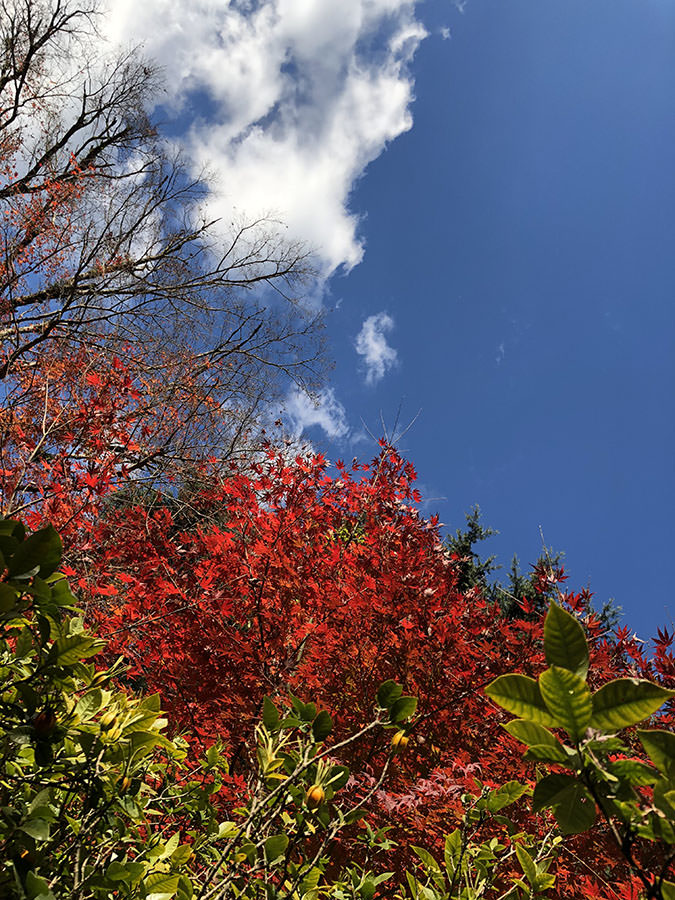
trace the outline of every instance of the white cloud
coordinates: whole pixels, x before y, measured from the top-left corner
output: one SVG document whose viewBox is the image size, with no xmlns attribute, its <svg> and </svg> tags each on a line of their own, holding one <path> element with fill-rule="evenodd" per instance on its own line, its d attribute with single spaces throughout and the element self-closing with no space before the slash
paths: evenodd
<svg viewBox="0 0 675 900">
<path fill-rule="evenodd" d="M 362 259 L 363 243 L 358 233 L 359 215 L 349 208 L 349 195 L 357 179 L 389 142 L 412 126 L 413 82 L 408 65 L 426 32 L 415 16 L 415 0 L 194 0 L 190 3 L 167 0 L 108 0 L 109 13 L 102 30 L 110 40 L 123 43 L 143 42 L 147 55 L 163 65 L 168 93 L 162 100 L 188 123 L 183 147 L 197 172 L 205 165 L 215 176 L 218 190 L 209 201 L 209 214 L 230 221 L 234 212 L 251 219 L 271 213 L 287 224 L 291 238 L 305 240 L 317 249 L 326 278 L 339 267 L 351 268 Z"/>
<path fill-rule="evenodd" d="M 391 316 L 385 312 L 381 312 L 366 318 L 355 340 L 355 348 L 357 353 L 363 357 L 366 369 L 366 383 L 372 384 L 380 380 L 386 372 L 397 364 L 398 360 L 397 351 L 387 343 L 386 333 L 392 330 L 394 322 Z"/>
<path fill-rule="evenodd" d="M 285 415 L 284 420 L 285 424 L 290 427 L 294 437 L 299 438 L 309 427 L 316 426 L 321 427 L 327 436 L 334 439 L 346 437 L 349 432 L 345 410 L 332 389 L 326 388 L 319 393 L 316 397 L 312 397 L 305 392 L 295 388 L 287 397 L 284 406 Z"/>
</svg>

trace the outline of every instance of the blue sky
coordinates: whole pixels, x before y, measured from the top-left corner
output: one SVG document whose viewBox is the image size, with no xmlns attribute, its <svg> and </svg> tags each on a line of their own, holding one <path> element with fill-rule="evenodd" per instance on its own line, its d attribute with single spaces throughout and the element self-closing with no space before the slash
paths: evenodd
<svg viewBox="0 0 675 900">
<path fill-rule="evenodd" d="M 375 450 L 360 421 L 376 434 L 400 412 L 400 426 L 422 412 L 400 443 L 417 468 L 428 512 L 436 512 L 453 531 L 473 504 L 480 504 L 486 523 L 502 532 L 487 546 L 507 566 L 514 551 L 526 568 L 541 552 L 540 525 L 547 544 L 565 551 L 571 585 L 594 589 L 599 602 L 611 596 L 624 608 L 625 622 L 645 637 L 673 619 L 671 564 L 675 499 L 673 388 L 675 384 L 675 262 L 675 5 L 668 0 L 432 0 L 419 4 L 395 0 L 272 0 L 256 3 L 205 3 L 201 16 L 151 0 L 139 17 L 127 0 L 113 3 L 111 37 L 144 37 L 147 51 L 167 66 L 169 107 L 183 117 L 199 95 L 210 97 L 183 140 L 197 162 L 209 162 L 222 177 L 215 210 L 273 211 L 318 250 L 330 348 L 336 364 L 317 410 L 304 397 L 288 394 L 289 423 L 332 457 L 370 456 Z"/>
</svg>

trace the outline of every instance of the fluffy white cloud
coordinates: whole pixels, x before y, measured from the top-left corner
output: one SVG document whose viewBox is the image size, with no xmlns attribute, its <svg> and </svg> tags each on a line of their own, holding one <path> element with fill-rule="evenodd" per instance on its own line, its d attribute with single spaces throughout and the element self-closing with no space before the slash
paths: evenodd
<svg viewBox="0 0 675 900">
<path fill-rule="evenodd" d="M 349 209 L 349 195 L 356 180 L 390 141 L 411 127 L 412 80 L 408 65 L 425 32 L 415 15 L 415 0 L 194 0 L 189 3 L 170 0 L 108 0 L 108 13 L 102 31 L 112 41 L 126 44 L 142 41 L 147 55 L 163 65 L 167 86 L 166 104 L 185 122 L 186 133 L 181 142 L 196 171 L 206 166 L 214 176 L 217 189 L 209 202 L 209 214 L 229 222 L 234 214 L 252 218 L 272 214 L 287 224 L 292 238 L 306 241 L 317 249 L 326 278 L 340 266 L 351 268 L 364 254 L 357 213 Z"/>
<path fill-rule="evenodd" d="M 284 419 L 286 426 L 290 428 L 295 438 L 300 438 L 308 427 L 320 426 L 327 436 L 334 439 L 346 437 L 349 432 L 345 409 L 336 397 L 332 389 L 328 388 L 323 390 L 315 397 L 310 397 L 306 392 L 296 389 L 287 396 L 284 406 L 285 415 Z"/>
<path fill-rule="evenodd" d="M 355 341 L 356 352 L 363 357 L 366 373 L 366 383 L 372 384 L 378 381 L 398 362 L 397 351 L 388 344 L 386 334 L 392 330 L 394 322 L 391 316 L 385 312 L 380 312 L 365 319 Z"/>
</svg>

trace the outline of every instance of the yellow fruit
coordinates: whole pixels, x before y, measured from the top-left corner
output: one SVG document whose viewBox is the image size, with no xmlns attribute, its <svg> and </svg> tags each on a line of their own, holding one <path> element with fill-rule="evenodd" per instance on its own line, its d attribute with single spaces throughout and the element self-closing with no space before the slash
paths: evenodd
<svg viewBox="0 0 675 900">
<path fill-rule="evenodd" d="M 109 741 L 113 742 L 119 739 L 122 733 L 122 727 L 117 724 L 112 727 L 106 732 L 105 736 Z"/>
<path fill-rule="evenodd" d="M 409 738 L 404 731 L 398 731 L 393 737 L 391 743 L 392 749 L 395 754 L 405 751 L 409 741 Z"/>
<path fill-rule="evenodd" d="M 323 802 L 325 798 L 325 791 L 320 785 L 316 784 L 308 789 L 305 800 L 307 807 L 312 810 L 317 809 Z"/>
<path fill-rule="evenodd" d="M 116 721 L 116 715 L 114 711 L 108 709 L 100 718 L 99 723 L 102 729 L 111 729 L 114 725 Z"/>
</svg>

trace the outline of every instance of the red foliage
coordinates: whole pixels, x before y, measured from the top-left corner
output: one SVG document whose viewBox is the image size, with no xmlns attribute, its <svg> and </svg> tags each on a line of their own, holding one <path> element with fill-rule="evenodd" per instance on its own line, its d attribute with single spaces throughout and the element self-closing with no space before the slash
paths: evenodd
<svg viewBox="0 0 675 900">
<path fill-rule="evenodd" d="M 172 720 L 207 744 L 218 734 L 228 741 L 234 774 L 246 771 L 245 747 L 265 694 L 283 697 L 288 689 L 324 704 L 334 713 L 338 730 L 347 730 L 367 718 L 379 682 L 393 677 L 419 698 L 419 717 L 406 753 L 397 758 L 394 777 L 380 794 L 376 818 L 394 821 L 411 842 L 431 846 L 453 827 L 462 792 L 473 789 L 475 777 L 492 786 L 512 778 L 534 778 L 534 769 L 520 760 L 522 747 L 499 727 L 504 718 L 484 696 L 482 688 L 497 675 L 515 670 L 536 676 L 544 667 L 541 618 L 533 614 L 509 620 L 475 588 L 459 593 L 457 564 L 444 549 L 436 522 L 423 520 L 415 507 L 414 469 L 385 445 L 372 466 L 339 466 L 332 476 L 322 456 L 289 458 L 275 451 L 246 471 L 235 468 L 184 504 L 165 496 L 152 508 L 120 505 L 97 525 L 87 587 L 92 598 L 91 611 L 112 640 L 112 649 L 129 659 L 134 684 L 160 692 Z M 592 663 L 594 686 L 619 674 L 638 674 L 674 682 L 668 635 L 661 635 L 653 662 L 646 659 L 637 641 L 622 631 L 616 640 L 599 636 L 599 620 L 590 611 L 588 593 L 562 595 L 558 588 L 564 572 L 538 571 L 539 590 L 562 600 L 584 620 L 593 642 Z M 595 873 L 618 864 L 601 824 L 590 834 L 567 845 L 558 872 L 561 896 L 589 896 L 579 877 L 592 875 L 579 859 L 592 860 Z M 362 788 L 386 751 L 385 742 L 360 746 L 350 763 Z M 613 896 L 599 879 L 597 896 Z"/>
</svg>

